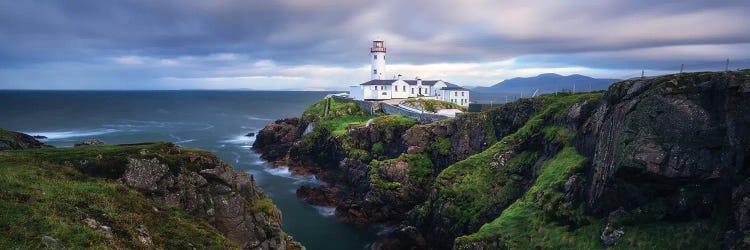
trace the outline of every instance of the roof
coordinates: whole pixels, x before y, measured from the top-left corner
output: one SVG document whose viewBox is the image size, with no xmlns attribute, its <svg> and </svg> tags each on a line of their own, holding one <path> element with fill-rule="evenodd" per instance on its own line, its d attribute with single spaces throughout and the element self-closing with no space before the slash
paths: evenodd
<svg viewBox="0 0 750 250">
<path fill-rule="evenodd" d="M 361 85 L 389 85 L 398 80 L 370 80 L 370 81 L 360 84 Z"/>
<path fill-rule="evenodd" d="M 446 82 L 445 82 L 447 86 L 440 89 L 443 90 L 469 90 L 455 84 L 450 83 Z"/>
<path fill-rule="evenodd" d="M 440 80 L 422 80 L 422 85 L 431 86 L 437 83 Z M 403 80 L 410 85 L 417 85 L 417 80 Z"/>
</svg>

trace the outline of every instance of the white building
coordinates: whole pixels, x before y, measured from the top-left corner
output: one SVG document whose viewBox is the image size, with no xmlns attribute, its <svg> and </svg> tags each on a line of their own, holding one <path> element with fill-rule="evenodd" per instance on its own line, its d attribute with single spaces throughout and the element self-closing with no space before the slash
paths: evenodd
<svg viewBox="0 0 750 250">
<path fill-rule="evenodd" d="M 396 79 L 384 80 L 386 61 L 386 49 L 383 41 L 373 41 L 373 46 L 370 50 L 371 64 L 371 80 L 355 86 L 351 86 L 349 92 L 351 98 L 358 100 L 380 100 L 397 99 L 416 98 L 435 99 L 458 104 L 464 106 L 468 106 L 470 99 L 470 94 L 468 89 L 440 80 L 404 80 L 400 79 L 400 74 Z"/>
</svg>

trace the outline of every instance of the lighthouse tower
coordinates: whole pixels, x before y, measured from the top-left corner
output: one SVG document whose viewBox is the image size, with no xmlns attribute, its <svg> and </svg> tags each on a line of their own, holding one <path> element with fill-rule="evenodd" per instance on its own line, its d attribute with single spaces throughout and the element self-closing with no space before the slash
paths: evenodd
<svg viewBox="0 0 750 250">
<path fill-rule="evenodd" d="M 373 41 L 373 45 L 370 50 L 370 56 L 372 61 L 371 68 L 371 80 L 380 80 L 384 79 L 386 60 L 385 62 L 386 49 L 384 46 L 384 41 L 379 41 L 375 40 L 377 41 Z"/>
</svg>

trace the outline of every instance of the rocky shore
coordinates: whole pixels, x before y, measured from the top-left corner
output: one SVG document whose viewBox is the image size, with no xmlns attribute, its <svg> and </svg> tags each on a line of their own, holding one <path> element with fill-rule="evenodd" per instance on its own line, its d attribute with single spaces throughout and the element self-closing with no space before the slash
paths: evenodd
<svg viewBox="0 0 750 250">
<path fill-rule="evenodd" d="M 415 249 L 576 248 L 603 249 L 611 246 L 672 249 L 744 249 L 750 247 L 750 201 L 750 90 L 750 70 L 724 73 L 694 73 L 664 76 L 646 80 L 629 80 L 616 83 L 604 92 L 548 95 L 522 99 L 485 112 L 463 114 L 453 119 L 422 125 L 402 117 L 388 116 L 370 117 L 355 105 L 341 101 L 322 101 L 311 106 L 301 117 L 276 121 L 259 132 L 253 148 L 265 159 L 278 165 L 286 165 L 299 174 L 315 174 L 328 184 L 320 187 L 303 187 L 296 193 L 310 204 L 336 206 L 336 219 L 359 225 L 388 224 L 398 227 L 374 247 L 385 249 Z"/>
</svg>

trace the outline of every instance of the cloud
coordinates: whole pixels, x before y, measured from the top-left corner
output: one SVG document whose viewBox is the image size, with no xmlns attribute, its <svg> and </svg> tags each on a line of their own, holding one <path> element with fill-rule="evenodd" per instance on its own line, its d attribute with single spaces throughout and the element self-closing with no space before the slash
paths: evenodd
<svg viewBox="0 0 750 250">
<path fill-rule="evenodd" d="M 750 57 L 750 1 L 616 1 L 612 0 L 584 1 L 552 1 L 538 0 L 516 1 L 472 0 L 460 1 L 357 1 L 309 0 L 255 1 L 231 0 L 204 1 L 198 0 L 150 1 L 138 0 L 107 2 L 88 0 L 51 1 L 30 0 L 26 1 L 0 1 L 0 88 L 176 88 L 177 78 L 199 87 L 202 78 L 208 88 L 271 88 L 264 81 L 284 82 L 274 88 L 340 88 L 367 79 L 368 47 L 371 39 L 384 39 L 389 52 L 389 74 L 442 78 L 465 84 L 484 85 L 495 83 L 509 77 L 548 72 L 568 72 L 615 77 L 621 73 L 641 71 L 666 72 L 682 64 L 706 65 L 731 58 L 740 68 Z M 297 78 L 285 80 L 273 76 Z"/>
</svg>

